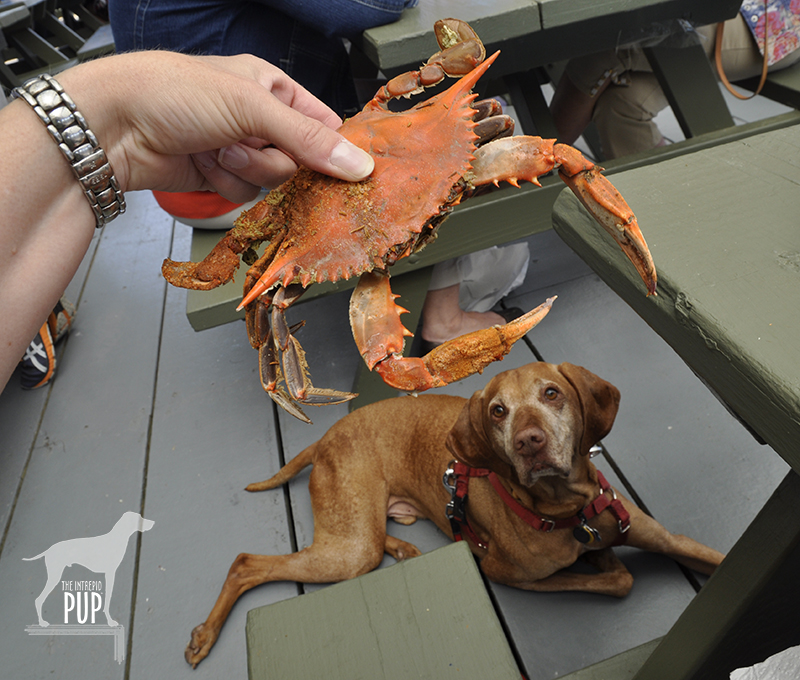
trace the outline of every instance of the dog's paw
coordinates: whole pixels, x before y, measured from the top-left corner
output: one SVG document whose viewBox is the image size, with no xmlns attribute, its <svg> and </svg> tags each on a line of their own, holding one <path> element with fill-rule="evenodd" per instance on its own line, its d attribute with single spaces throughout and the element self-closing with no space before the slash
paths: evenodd
<svg viewBox="0 0 800 680">
<path fill-rule="evenodd" d="M 209 653 L 218 636 L 207 629 L 205 623 L 197 626 L 192 630 L 191 639 L 185 650 L 184 655 L 185 659 L 194 669 Z"/>
<path fill-rule="evenodd" d="M 421 555 L 421 551 L 417 547 L 412 544 L 389 535 L 386 535 L 385 544 L 384 548 L 385 552 L 394 558 L 399 561 L 419 556 Z"/>
</svg>

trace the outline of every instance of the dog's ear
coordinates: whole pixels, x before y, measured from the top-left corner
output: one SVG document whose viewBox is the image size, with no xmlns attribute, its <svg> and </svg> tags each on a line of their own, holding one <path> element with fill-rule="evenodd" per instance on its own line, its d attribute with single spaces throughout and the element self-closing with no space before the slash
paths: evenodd
<svg viewBox="0 0 800 680">
<path fill-rule="evenodd" d="M 566 363 L 558 365 L 558 370 L 562 373 L 577 392 L 580 400 L 584 421 L 584 428 L 581 446 L 581 453 L 588 454 L 589 449 L 609 433 L 612 427 L 618 411 L 620 399 L 620 392 L 616 387 L 581 366 Z"/>
<path fill-rule="evenodd" d="M 486 416 L 484 406 L 484 390 L 476 391 L 464 406 L 455 424 L 451 430 L 446 440 L 446 446 L 456 459 L 473 467 L 489 469 L 504 477 L 508 477 L 514 469 L 498 457 L 494 451 L 489 437 L 485 427 Z"/>
<path fill-rule="evenodd" d="M 480 416 L 482 409 L 483 391 L 479 390 L 473 394 L 463 407 L 455 424 L 448 435 L 446 442 L 446 447 L 457 459 L 474 467 L 485 467 L 485 462 L 490 456 L 490 445 L 484 429 Z"/>
</svg>

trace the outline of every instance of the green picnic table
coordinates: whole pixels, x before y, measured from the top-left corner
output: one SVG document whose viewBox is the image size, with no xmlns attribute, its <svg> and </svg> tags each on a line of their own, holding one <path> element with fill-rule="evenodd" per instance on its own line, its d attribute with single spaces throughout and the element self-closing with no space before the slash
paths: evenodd
<svg viewBox="0 0 800 680">
<path fill-rule="evenodd" d="M 726 678 L 732 669 L 751 665 L 800 641 L 800 631 L 794 623 L 800 602 L 797 573 L 800 562 L 800 445 L 800 227 L 800 126 L 795 124 L 614 176 L 616 185 L 635 209 L 659 273 L 658 296 L 648 298 L 630 264 L 606 236 L 595 229 L 589 216 L 573 196 L 562 193 L 554 208 L 554 229 L 653 329 L 661 335 L 731 411 L 764 443 L 764 456 L 779 454 L 793 469 L 677 623 L 639 669 L 635 680 Z M 579 676 L 583 678 L 601 678 L 600 671 Z"/>
</svg>

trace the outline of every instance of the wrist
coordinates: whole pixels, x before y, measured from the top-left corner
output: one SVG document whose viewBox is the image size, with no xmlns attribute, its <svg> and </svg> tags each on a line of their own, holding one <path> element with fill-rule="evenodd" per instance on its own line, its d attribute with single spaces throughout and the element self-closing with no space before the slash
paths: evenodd
<svg viewBox="0 0 800 680">
<path fill-rule="evenodd" d="M 126 121 L 125 95 L 120 93 L 118 84 L 120 69 L 114 67 L 112 63 L 117 57 L 105 57 L 81 64 L 56 75 L 56 78 L 83 116 L 88 127 L 92 130 L 99 145 L 103 150 L 121 191 L 130 190 L 130 175 L 125 148 L 125 131 L 129 129 L 129 125 Z"/>
<path fill-rule="evenodd" d="M 34 111 L 69 165 L 94 214 L 97 228 L 101 227 L 125 211 L 125 200 L 103 149 L 80 111 L 58 81 L 47 74 L 29 80 L 20 87 L 13 89 L 13 96 L 24 100 Z"/>
</svg>

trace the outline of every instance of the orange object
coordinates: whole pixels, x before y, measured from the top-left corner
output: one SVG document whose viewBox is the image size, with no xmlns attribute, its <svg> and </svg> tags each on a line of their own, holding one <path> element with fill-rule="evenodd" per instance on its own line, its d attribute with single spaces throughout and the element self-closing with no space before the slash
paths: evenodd
<svg viewBox="0 0 800 680">
<path fill-rule="evenodd" d="M 154 196 L 161 208 L 174 217 L 196 219 L 205 219 L 218 217 L 238 208 L 243 204 L 229 201 L 217 193 L 210 191 L 178 192 L 172 192 L 152 191 Z"/>
</svg>

